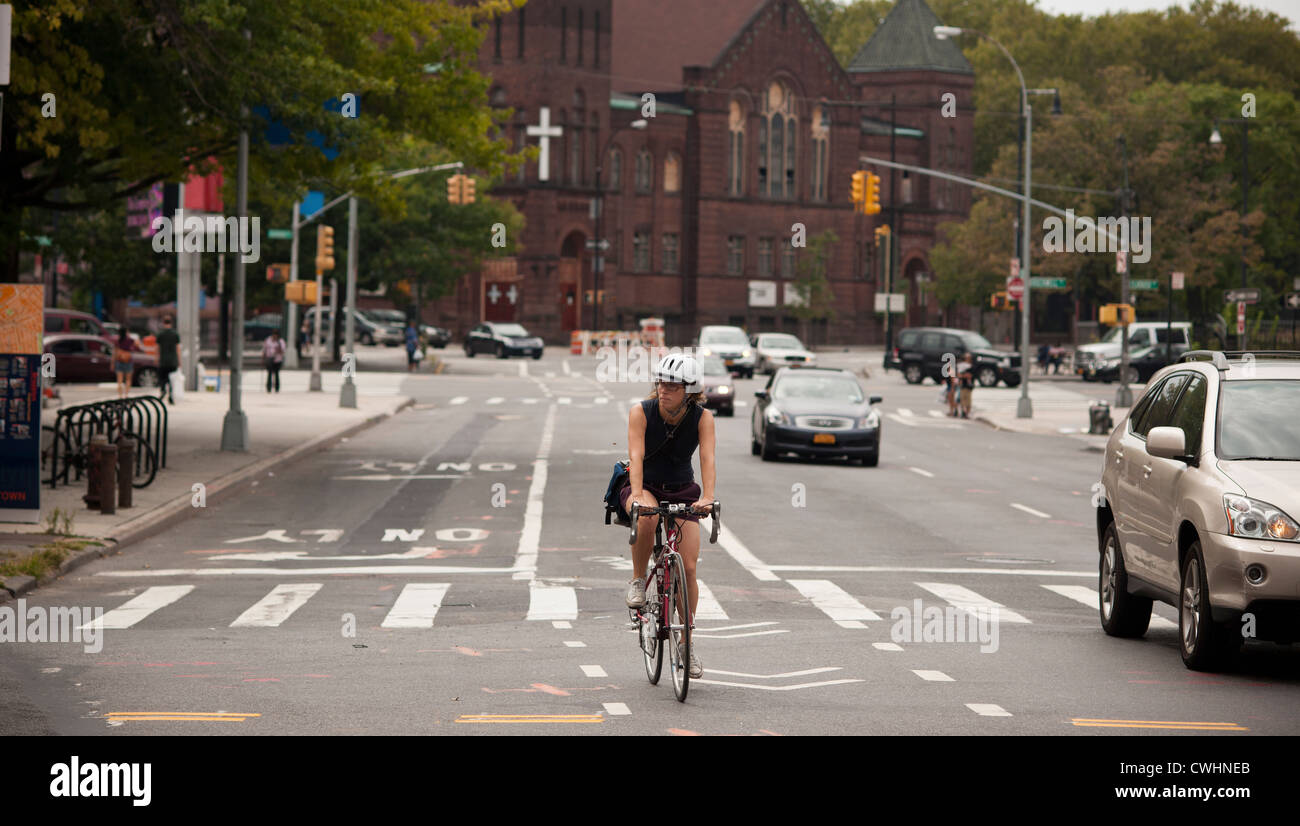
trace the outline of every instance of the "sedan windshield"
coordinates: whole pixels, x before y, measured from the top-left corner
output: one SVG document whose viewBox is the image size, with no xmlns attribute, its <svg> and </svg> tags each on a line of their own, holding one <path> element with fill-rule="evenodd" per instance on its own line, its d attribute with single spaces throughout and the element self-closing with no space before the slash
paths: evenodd
<svg viewBox="0 0 1300 826">
<path fill-rule="evenodd" d="M 704 358 L 702 361 L 703 373 L 707 376 L 725 376 L 729 375 L 727 368 L 721 360 L 717 358 Z"/>
<path fill-rule="evenodd" d="M 785 377 L 775 385 L 774 399 L 785 399 L 796 398 L 858 403 L 863 402 L 863 395 L 856 381 L 848 378 L 831 376 L 798 375 Z"/>
<path fill-rule="evenodd" d="M 1262 459 L 1300 461 L 1300 392 L 1300 381 L 1292 380 L 1250 380 L 1223 382 L 1218 418 L 1218 436 L 1221 459 Z"/>
<path fill-rule="evenodd" d="M 518 338 L 529 337 L 529 333 L 521 325 L 515 324 L 499 324 L 494 327 L 494 332 L 500 335 Z"/>
<path fill-rule="evenodd" d="M 701 345 L 709 344 L 732 345 L 748 346 L 749 342 L 747 338 L 743 332 L 739 330 L 715 330 L 704 333 L 701 337 L 700 341 Z"/>
<path fill-rule="evenodd" d="M 759 346 L 770 349 L 785 350 L 804 350 L 803 346 L 799 339 L 792 335 L 782 334 L 762 335 L 759 340 Z"/>
</svg>

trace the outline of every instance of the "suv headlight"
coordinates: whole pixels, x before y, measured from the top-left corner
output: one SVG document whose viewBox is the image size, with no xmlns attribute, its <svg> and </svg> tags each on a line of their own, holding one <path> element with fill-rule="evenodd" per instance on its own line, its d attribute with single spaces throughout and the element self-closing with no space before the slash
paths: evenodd
<svg viewBox="0 0 1300 826">
<path fill-rule="evenodd" d="M 867 416 L 859 418 L 855 423 L 859 429 L 874 429 L 879 426 L 880 420 L 878 411 L 873 409 Z"/>
<path fill-rule="evenodd" d="M 774 406 L 769 406 L 765 414 L 766 419 L 769 424 L 778 424 L 788 426 L 792 423 L 787 415 Z"/>
<path fill-rule="evenodd" d="M 1229 534 L 1240 537 L 1294 541 L 1300 536 L 1300 527 L 1295 520 L 1273 505 L 1246 497 L 1232 494 L 1224 494 L 1224 504 L 1229 526 Z"/>
<path fill-rule="evenodd" d="M 749 349 L 743 349 L 741 356 L 743 358 L 750 358 L 753 352 Z"/>
<path fill-rule="evenodd" d="M 704 356 L 710 356 L 714 353 L 710 348 L 704 347 L 698 350 L 699 355 Z"/>
</svg>

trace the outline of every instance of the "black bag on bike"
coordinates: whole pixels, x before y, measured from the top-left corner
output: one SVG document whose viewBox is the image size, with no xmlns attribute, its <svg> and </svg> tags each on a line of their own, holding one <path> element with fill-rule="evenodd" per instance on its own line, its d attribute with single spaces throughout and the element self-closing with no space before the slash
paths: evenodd
<svg viewBox="0 0 1300 826">
<path fill-rule="evenodd" d="M 631 518 L 629 513 L 623 509 L 619 496 L 622 487 L 630 482 L 630 461 L 625 459 L 616 462 L 603 500 L 605 507 L 605 524 L 609 525 L 613 515 L 613 523 L 625 527 L 631 527 Z M 672 441 L 675 435 L 675 430 L 666 440 L 643 458 L 643 463 L 655 455 Z"/>
</svg>

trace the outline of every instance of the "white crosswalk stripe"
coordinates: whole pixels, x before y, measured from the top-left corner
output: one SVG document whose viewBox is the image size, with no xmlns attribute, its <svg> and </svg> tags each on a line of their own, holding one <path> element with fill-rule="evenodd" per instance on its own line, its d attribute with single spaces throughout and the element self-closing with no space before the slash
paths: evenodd
<svg viewBox="0 0 1300 826">
<path fill-rule="evenodd" d="M 981 613 L 989 615 L 992 609 L 997 609 L 996 616 L 1000 622 L 1030 624 L 1030 620 L 998 603 L 962 586 L 948 583 L 917 582 L 918 586 L 929 591 L 955 607 L 977 616 Z"/>
<path fill-rule="evenodd" d="M 863 621 L 874 621 L 882 619 L 876 614 L 867 608 L 838 586 L 828 580 L 788 580 L 803 596 L 811 600 L 815 606 L 843 628 L 867 628 Z"/>
<path fill-rule="evenodd" d="M 194 590 L 194 585 L 180 585 L 176 586 L 152 586 L 117 608 L 106 613 L 99 619 L 83 624 L 80 628 L 84 629 L 93 627 L 114 630 L 118 630 L 130 628 L 158 610 L 174 603 Z"/>
<path fill-rule="evenodd" d="M 505 399 L 502 397 L 492 397 L 486 400 L 486 405 L 497 405 L 502 403 Z"/>
<path fill-rule="evenodd" d="M 1078 602 L 1095 610 L 1099 608 L 1100 597 L 1097 591 L 1086 586 L 1042 584 L 1043 588 Z M 1153 613 L 1151 617 L 1149 628 L 1178 629 L 1177 623 Z"/>
<path fill-rule="evenodd" d="M 448 583 L 418 583 L 405 586 L 380 626 L 387 628 L 432 628 L 435 617 L 450 586 Z"/>
<path fill-rule="evenodd" d="M 697 580 L 697 584 L 699 599 L 695 620 L 728 620 L 729 616 L 718 602 L 709 587 L 701 580 Z"/>
<path fill-rule="evenodd" d="M 458 396 L 452 398 L 449 402 L 450 405 L 460 405 L 464 404 L 468 401 L 468 397 L 464 396 Z"/>
<path fill-rule="evenodd" d="M 526 619 L 530 621 L 557 620 L 577 620 L 577 601 L 575 589 L 571 587 L 551 585 L 535 580 L 530 582 L 530 602 Z"/>
<path fill-rule="evenodd" d="M 294 584 L 278 585 L 259 601 L 245 611 L 229 627 L 278 627 L 320 590 L 323 584 Z"/>
</svg>

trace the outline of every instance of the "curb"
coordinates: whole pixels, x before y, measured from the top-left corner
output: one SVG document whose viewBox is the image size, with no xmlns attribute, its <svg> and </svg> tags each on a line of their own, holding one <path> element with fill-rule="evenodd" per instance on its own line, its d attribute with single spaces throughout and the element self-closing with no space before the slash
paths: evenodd
<svg viewBox="0 0 1300 826">
<path fill-rule="evenodd" d="M 83 549 L 70 555 L 57 569 L 39 580 L 29 576 L 9 577 L 0 589 L 0 603 L 31 591 L 39 585 L 63 576 L 92 561 L 119 553 L 122 548 L 151 536 L 180 521 L 192 510 L 191 496 L 188 492 L 123 524 L 115 536 L 97 538 L 104 546 Z M 320 436 L 227 474 L 207 483 L 206 496 L 210 503 L 230 497 L 244 483 L 269 470 L 286 465 L 371 427 L 413 405 L 415 399 L 407 397 L 390 412 L 375 414 L 362 421 Z M 14 587 L 9 587 L 17 580 L 25 580 Z"/>
</svg>

